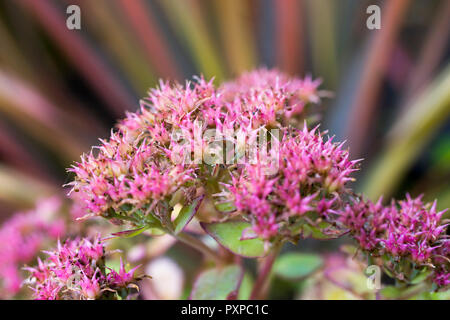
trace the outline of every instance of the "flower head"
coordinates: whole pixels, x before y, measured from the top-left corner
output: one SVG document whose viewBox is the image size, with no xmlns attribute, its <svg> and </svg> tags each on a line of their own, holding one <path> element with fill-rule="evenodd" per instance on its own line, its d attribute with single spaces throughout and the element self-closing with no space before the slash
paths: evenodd
<svg viewBox="0 0 450 320">
<path fill-rule="evenodd" d="M 89 215 L 100 215 L 111 219 L 130 216 L 139 211 L 144 219 L 151 212 L 164 209 L 162 205 L 166 199 L 192 179 L 192 171 L 181 164 L 174 164 L 166 157 L 157 144 L 145 139 L 127 140 L 123 132 L 113 133 L 108 142 L 104 141 L 96 156 L 92 152 L 88 155 L 83 156 L 81 162 L 69 170 L 76 174 L 76 180 L 72 183 L 73 191 L 78 192 L 77 197 L 83 201 Z M 130 212 L 131 207 L 134 211 Z"/>
<path fill-rule="evenodd" d="M 445 211 L 437 212 L 436 207 L 436 202 L 427 204 L 422 201 L 422 196 L 414 199 L 407 193 L 406 200 L 392 201 L 390 205 L 383 207 L 381 197 L 377 203 L 361 200 L 348 205 L 338 214 L 338 220 L 344 227 L 348 228 L 362 249 L 374 256 L 387 256 L 389 261 L 385 266 L 393 275 L 403 280 L 409 280 L 409 274 L 414 268 L 427 267 L 434 271 L 435 282 L 439 285 L 447 285 L 450 270 L 449 249 L 449 243 L 446 233 L 447 225 L 440 220 Z M 407 262 L 414 267 L 404 267 Z"/>
<path fill-rule="evenodd" d="M 83 239 L 68 240 L 64 244 L 58 243 L 56 251 L 47 251 L 48 257 L 45 261 L 39 260 L 38 266 L 25 268 L 31 273 L 29 282 L 34 293 L 35 299 L 53 300 L 78 299 L 105 299 L 132 298 L 133 288 L 138 288 L 136 284 L 141 278 L 133 276 L 137 267 L 126 273 L 123 262 L 121 260 L 120 270 L 118 273 L 111 268 L 109 274 L 105 265 L 105 261 L 107 253 L 99 237 L 92 239 L 83 238 Z"/>
<path fill-rule="evenodd" d="M 323 93 L 317 89 L 322 81 L 319 79 L 313 80 L 309 75 L 304 79 L 290 77 L 286 74 L 274 69 L 270 70 L 264 68 L 245 73 L 235 80 L 224 84 L 218 89 L 224 101 L 229 103 L 231 111 L 240 114 L 244 114 L 252 118 L 255 127 L 262 125 L 276 126 L 280 124 L 285 125 L 293 121 L 294 116 L 301 116 L 304 120 L 306 109 L 309 104 L 318 104 Z"/>
<path fill-rule="evenodd" d="M 172 85 L 161 81 L 159 87 L 150 90 L 147 97 L 141 100 L 140 110 L 135 113 L 128 113 L 126 118 L 120 122 L 108 140 L 102 140 L 100 146 L 86 155 L 68 171 L 75 173 L 75 180 L 69 184 L 84 204 L 87 215 L 100 215 L 118 223 L 125 219 L 137 225 L 148 224 L 148 219 L 167 221 L 172 208 L 169 204 L 172 195 L 183 193 L 187 195 L 196 194 L 197 187 L 212 176 L 218 160 L 207 161 L 205 154 L 218 156 L 223 150 L 210 146 L 219 139 L 236 146 L 238 150 L 241 145 L 234 134 L 236 130 L 253 140 L 259 128 L 275 126 L 285 114 L 301 110 L 306 103 L 318 101 L 316 89 L 319 83 L 308 78 L 304 80 L 290 78 L 286 75 L 264 69 L 247 75 L 218 89 L 214 87 L 212 80 L 207 81 L 202 77 L 196 78 L 194 82 L 187 82 L 184 86 L 176 83 Z M 186 196 L 185 203 L 193 200 Z"/>
<path fill-rule="evenodd" d="M 302 224 L 309 224 L 312 220 L 326 218 L 334 209 L 340 200 L 348 191 L 346 183 L 352 180 L 351 173 L 356 170 L 357 161 L 350 160 L 347 150 L 342 149 L 342 144 L 333 143 L 331 139 L 326 139 L 316 129 L 308 130 L 305 125 L 303 131 L 295 130 L 287 131 L 280 142 L 276 161 L 265 162 L 258 158 L 256 162 L 245 164 L 229 184 L 225 184 L 226 188 L 225 192 L 219 195 L 224 196 L 236 206 L 237 214 L 252 222 L 254 231 L 260 236 L 268 240 L 280 235 L 288 237 L 296 236 L 302 233 Z M 267 171 L 271 165 L 275 167 L 269 175 Z"/>
<path fill-rule="evenodd" d="M 25 263 L 33 262 L 44 247 L 54 242 L 60 237 L 64 235 L 66 230 L 66 223 L 59 214 L 62 204 L 59 198 L 54 197 L 39 201 L 34 209 L 24 212 L 20 212 L 15 214 L 9 219 L 5 221 L 0 230 L 0 297 L 9 298 L 19 293 L 24 278 L 21 269 Z"/>
</svg>

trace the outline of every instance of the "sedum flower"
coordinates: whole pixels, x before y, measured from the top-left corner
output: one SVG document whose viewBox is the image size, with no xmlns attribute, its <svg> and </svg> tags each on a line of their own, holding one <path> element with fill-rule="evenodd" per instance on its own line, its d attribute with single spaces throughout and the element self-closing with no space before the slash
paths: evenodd
<svg viewBox="0 0 450 320">
<path fill-rule="evenodd" d="M 317 129 L 308 130 L 306 124 L 303 130 L 288 130 L 280 142 L 279 151 L 279 157 L 277 161 L 268 163 L 259 160 L 254 163 L 245 164 L 241 170 L 233 178 L 231 184 L 225 184 L 225 191 L 219 195 L 234 204 L 237 210 L 234 215 L 242 216 L 252 223 L 254 233 L 269 241 L 280 236 L 295 239 L 305 231 L 304 223 L 313 228 L 319 227 L 319 223 L 327 218 L 329 214 L 333 213 L 337 206 L 350 191 L 347 187 L 347 182 L 352 180 L 351 173 L 356 170 L 358 161 L 353 161 L 349 159 L 348 151 L 343 149 L 341 144 L 333 143 L 332 139 L 325 139 Z M 269 175 L 267 170 L 270 165 L 277 167 Z"/>
<path fill-rule="evenodd" d="M 391 205 L 383 206 L 381 197 L 376 203 L 364 200 L 357 201 L 346 206 L 338 215 L 338 221 L 349 230 L 352 236 L 363 250 L 374 257 L 383 257 L 384 265 L 388 273 L 400 280 L 410 282 L 414 270 L 425 268 L 433 272 L 432 278 L 438 286 L 445 286 L 449 284 L 450 263 L 449 256 L 449 244 L 446 232 L 448 224 L 441 221 L 442 216 L 446 210 L 438 212 L 436 208 L 436 203 L 424 203 L 421 196 L 414 199 L 408 193 L 405 200 L 397 201 L 392 200 Z"/>
<path fill-rule="evenodd" d="M 211 80 L 207 81 L 202 77 L 196 78 L 194 82 L 187 82 L 184 86 L 160 81 L 159 87 L 149 91 L 148 96 L 141 100 L 140 109 L 137 113 L 128 113 L 126 118 L 120 122 L 109 139 L 101 141 L 101 145 L 86 155 L 68 171 L 75 173 L 75 179 L 70 185 L 84 206 L 87 216 L 98 215 L 119 223 L 125 220 L 139 226 L 152 224 L 157 227 L 168 225 L 173 205 L 172 196 L 177 198 L 175 202 L 190 203 L 194 196 L 201 196 L 205 185 L 213 185 L 213 193 L 217 192 L 216 183 L 210 183 L 211 179 L 228 174 L 226 170 L 219 170 L 218 165 L 227 163 L 222 169 L 244 159 L 240 149 L 254 142 L 260 129 L 273 126 L 286 114 L 303 107 L 308 102 L 318 102 L 317 81 L 294 79 L 278 72 L 262 69 L 216 89 Z M 225 143 L 231 144 L 237 153 L 227 151 L 224 160 L 223 149 Z M 240 141 L 235 132 L 245 135 L 247 140 Z"/>
<path fill-rule="evenodd" d="M 78 193 L 76 197 L 84 202 L 88 215 L 98 215 L 118 221 L 122 219 L 128 219 L 134 221 L 138 224 L 142 221 L 151 218 L 150 211 L 162 215 L 166 213 L 165 202 L 176 191 L 193 179 L 192 171 L 181 164 L 174 164 L 166 157 L 157 144 L 146 140 L 128 140 L 122 132 L 113 133 L 109 141 L 103 141 L 96 155 L 92 152 L 88 155 L 84 155 L 79 163 L 70 170 L 76 174 L 75 181 L 71 183 L 73 191 Z"/>
<path fill-rule="evenodd" d="M 253 122 L 256 127 L 262 125 L 276 126 L 289 124 L 293 121 L 295 116 L 299 116 L 304 119 L 308 104 L 318 104 L 320 101 L 320 97 L 325 95 L 324 91 L 319 91 L 318 88 L 321 83 L 320 79 L 313 80 L 309 75 L 303 79 L 291 77 L 275 69 L 270 70 L 264 68 L 244 73 L 240 77 L 233 81 L 227 82 L 220 87 L 219 91 L 224 101 L 228 102 L 231 107 L 230 110 L 238 115 L 245 115 L 254 119 Z"/>
<path fill-rule="evenodd" d="M 66 241 L 64 244 L 58 243 L 56 251 L 47 251 L 48 258 L 44 261 L 38 260 L 37 267 L 28 267 L 26 268 L 31 274 L 28 281 L 34 293 L 34 298 L 40 300 L 71 300 L 104 299 L 121 299 L 132 298 L 135 290 L 138 289 L 137 283 L 142 277 L 135 277 L 134 272 L 139 266 L 134 268 L 127 272 L 121 259 L 119 272 L 105 267 L 105 260 L 108 253 L 101 242 L 99 237 L 92 239 L 85 238 Z"/>
<path fill-rule="evenodd" d="M 185 86 L 177 84 L 171 86 L 167 83 L 161 82 L 159 87 L 149 91 L 149 95 L 141 101 L 141 109 L 136 113 L 128 113 L 126 118 L 119 122 L 117 129 L 108 140 L 103 140 L 97 151 L 83 156 L 80 162 L 68 170 L 75 174 L 75 180 L 71 183 L 72 191 L 79 193 L 76 197 L 83 202 L 88 215 L 99 215 L 110 219 L 114 222 L 129 221 L 136 225 L 159 224 L 166 223 L 172 210 L 170 203 L 172 195 L 187 194 L 182 201 L 187 202 L 193 200 L 189 197 L 195 193 L 195 184 L 197 165 L 179 158 L 179 153 L 187 148 L 176 141 L 175 131 L 182 130 L 190 141 L 189 147 L 193 147 L 193 137 L 195 129 L 204 130 L 207 123 L 215 122 L 213 115 L 204 110 L 218 104 L 214 86 L 202 78 L 198 78 L 194 84 L 187 82 Z"/>
<path fill-rule="evenodd" d="M 66 222 L 59 214 L 62 204 L 59 198 L 53 197 L 39 201 L 34 209 L 28 211 L 16 213 L 9 219 L 4 222 L 0 230 L 0 297 L 5 298 L 10 298 L 20 293 L 22 283 L 24 279 L 21 269 L 25 263 L 29 263 L 34 262 L 40 251 L 46 246 L 53 243 L 66 232 Z"/>
<path fill-rule="evenodd" d="M 137 266 L 131 269 L 130 271 L 126 272 L 125 266 L 123 262 L 122 258 L 120 258 L 120 265 L 119 270 L 118 272 L 114 271 L 116 270 L 110 269 L 110 273 L 108 275 L 108 280 L 116 286 L 125 287 L 130 283 L 134 282 L 134 274 L 135 270 L 139 268 L 141 266 Z"/>
</svg>

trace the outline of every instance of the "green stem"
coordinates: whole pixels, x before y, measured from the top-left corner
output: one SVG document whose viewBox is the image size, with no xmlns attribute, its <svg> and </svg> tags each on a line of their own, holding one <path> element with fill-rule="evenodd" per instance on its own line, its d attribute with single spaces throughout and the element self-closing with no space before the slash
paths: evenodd
<svg viewBox="0 0 450 320">
<path fill-rule="evenodd" d="M 263 262 L 256 281 L 254 285 L 250 296 L 250 300 L 264 299 L 268 290 L 269 286 L 270 278 L 270 274 L 274 263 L 277 257 L 282 246 L 282 243 L 275 243 L 272 250 Z"/>
<path fill-rule="evenodd" d="M 196 238 L 186 233 L 183 233 L 183 232 L 176 235 L 173 234 L 173 236 L 182 242 L 201 252 L 205 257 L 209 258 L 219 265 L 223 263 L 219 255 L 213 250 L 203 243 L 203 242 Z"/>
</svg>

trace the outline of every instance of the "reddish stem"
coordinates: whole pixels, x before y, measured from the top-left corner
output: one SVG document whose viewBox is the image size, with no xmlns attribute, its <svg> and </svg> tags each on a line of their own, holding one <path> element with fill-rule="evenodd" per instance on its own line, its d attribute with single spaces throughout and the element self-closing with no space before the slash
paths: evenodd
<svg viewBox="0 0 450 320">
<path fill-rule="evenodd" d="M 281 248 L 281 244 L 276 244 L 272 251 L 265 259 L 262 264 L 259 274 L 251 292 L 250 299 L 253 300 L 264 299 L 267 293 L 269 287 L 270 279 L 270 275 L 273 265 L 273 264 L 276 259 Z"/>
</svg>

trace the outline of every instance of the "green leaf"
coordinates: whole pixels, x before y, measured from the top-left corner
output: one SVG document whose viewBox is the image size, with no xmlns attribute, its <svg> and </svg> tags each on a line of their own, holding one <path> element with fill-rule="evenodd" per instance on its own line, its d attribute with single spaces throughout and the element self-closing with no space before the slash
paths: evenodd
<svg viewBox="0 0 450 320">
<path fill-rule="evenodd" d="M 210 235 L 220 244 L 235 254 L 246 257 L 260 257 L 265 254 L 264 241 L 260 238 L 241 240 L 244 230 L 252 227 L 249 223 L 242 221 L 226 221 L 228 222 L 216 223 L 201 223 L 201 225 L 206 232 Z"/>
<path fill-rule="evenodd" d="M 236 210 L 236 208 L 233 202 L 224 202 L 220 203 L 216 203 L 215 205 L 215 208 L 220 212 L 225 213 L 232 212 Z"/>
<path fill-rule="evenodd" d="M 178 215 L 174 221 L 174 228 L 175 226 L 174 233 L 176 234 L 180 233 L 187 225 L 192 219 L 200 206 L 204 196 L 202 196 L 193 200 L 193 202 L 188 206 L 183 206 Z"/>
<path fill-rule="evenodd" d="M 448 291 L 436 292 L 426 292 L 422 293 L 425 295 L 426 294 L 428 299 L 435 300 L 449 300 L 450 298 L 450 290 L 446 290 Z"/>
<path fill-rule="evenodd" d="M 191 294 L 191 299 L 196 300 L 215 300 L 236 299 L 243 275 L 243 271 L 241 267 L 237 265 L 231 265 L 226 267 L 209 269 L 201 273 L 195 282 Z"/>
<path fill-rule="evenodd" d="M 140 234 L 146 230 L 150 228 L 151 227 L 145 226 L 140 228 L 131 230 L 127 230 L 114 233 L 110 234 L 114 237 L 130 238 L 136 236 Z"/>
<path fill-rule="evenodd" d="M 422 282 L 428 278 L 431 273 L 431 271 L 425 268 L 422 270 L 415 270 L 413 278 L 410 283 L 413 284 L 417 284 Z"/>
<path fill-rule="evenodd" d="M 380 292 L 383 297 L 389 299 L 403 299 L 407 298 L 409 299 L 413 299 L 418 296 L 420 296 L 422 292 L 416 292 L 417 288 L 420 288 L 421 284 L 418 285 L 401 288 L 392 286 L 389 286 L 382 288 Z"/>
<path fill-rule="evenodd" d="M 388 286 L 382 289 L 381 290 L 381 295 L 386 298 L 393 299 L 397 298 L 401 294 L 401 290 L 393 286 Z"/>
<path fill-rule="evenodd" d="M 279 276 L 286 279 L 294 280 L 301 279 L 309 275 L 315 271 L 323 265 L 323 259 L 318 255 L 313 254 L 293 253 L 288 253 L 281 256 L 275 261 L 274 268 L 274 273 Z"/>
</svg>

